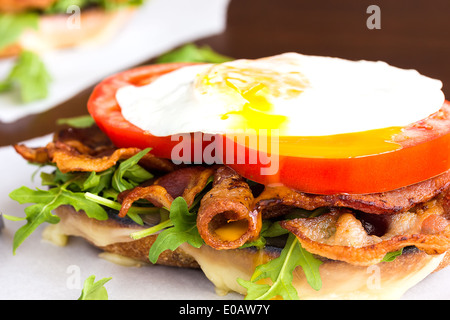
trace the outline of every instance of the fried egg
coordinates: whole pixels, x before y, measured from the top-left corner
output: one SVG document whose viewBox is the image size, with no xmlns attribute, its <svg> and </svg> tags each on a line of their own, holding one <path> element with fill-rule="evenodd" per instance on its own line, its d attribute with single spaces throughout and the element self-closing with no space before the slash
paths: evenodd
<svg viewBox="0 0 450 320">
<path fill-rule="evenodd" d="M 212 134 L 223 134 L 239 130 L 278 129 L 281 136 L 328 136 L 394 127 L 404 127 L 426 117 L 440 109 L 445 99 L 442 90 L 442 82 L 422 75 L 418 71 L 397 68 L 380 61 L 352 61 L 338 58 L 302 55 L 297 53 L 287 53 L 259 59 L 241 59 L 219 64 L 203 64 L 187 66 L 164 75 L 146 86 L 127 86 L 118 90 L 116 97 L 126 120 L 157 137 L 193 132 L 200 132 Z"/>
</svg>

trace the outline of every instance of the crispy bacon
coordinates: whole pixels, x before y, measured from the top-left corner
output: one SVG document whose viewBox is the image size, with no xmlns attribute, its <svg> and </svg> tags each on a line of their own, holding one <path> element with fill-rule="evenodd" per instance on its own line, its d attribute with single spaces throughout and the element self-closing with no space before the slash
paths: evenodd
<svg viewBox="0 0 450 320">
<path fill-rule="evenodd" d="M 94 126 L 89 128 L 77 129 L 71 128 L 62 130 L 55 134 L 52 142 L 48 143 L 46 147 L 30 148 L 22 144 L 14 146 L 16 151 L 24 158 L 31 162 L 44 164 L 47 163 L 55 163 L 59 170 L 64 173 L 77 171 L 88 172 L 101 172 L 115 165 L 119 160 L 128 159 L 142 150 L 138 148 L 115 148 L 106 135 L 98 128 L 98 127 Z M 165 172 L 170 172 L 176 169 L 176 165 L 166 159 L 158 158 L 149 153 L 141 159 L 140 164 L 149 170 L 153 170 Z"/>
<path fill-rule="evenodd" d="M 76 149 L 68 145 L 58 142 L 47 145 L 47 151 L 48 149 L 50 159 L 56 164 L 60 171 L 64 173 L 76 171 L 89 172 L 93 171 L 98 172 L 104 171 L 113 166 L 120 160 L 127 159 L 139 153 L 141 150 L 137 148 L 123 148 L 115 150 L 110 154 L 101 156 L 92 156 L 88 154 L 79 154 Z M 145 156 L 149 162 L 149 158 L 153 156 L 148 154 Z"/>
<path fill-rule="evenodd" d="M 197 218 L 197 225 L 199 232 L 206 244 L 216 249 L 231 249 L 239 247 L 248 241 L 257 238 L 260 232 L 262 223 L 261 216 L 257 211 L 252 210 L 253 200 L 252 192 L 250 188 L 243 178 L 230 168 L 223 166 L 218 169 L 215 175 L 212 189 L 202 198 L 200 207 Z M 237 239 L 229 240 L 222 239 L 215 231 L 227 224 L 236 221 L 242 221 L 247 223 L 247 229 Z"/>
<path fill-rule="evenodd" d="M 154 205 L 158 207 L 164 207 L 170 209 L 171 204 L 176 197 L 182 196 L 186 201 L 189 207 L 193 204 L 195 198 L 205 187 L 209 179 L 214 173 L 213 169 L 201 167 L 190 167 L 186 168 L 182 168 L 166 175 L 165 175 L 153 182 L 153 184 L 148 186 L 140 186 L 128 191 L 125 191 L 119 196 L 122 206 L 118 216 L 125 217 L 129 209 L 134 202 L 140 199 L 145 199 L 149 201 Z"/>
<path fill-rule="evenodd" d="M 407 211 L 416 205 L 430 200 L 439 194 L 450 188 L 450 170 L 440 175 L 419 183 L 391 191 L 382 193 L 364 194 L 344 194 L 322 195 L 310 194 L 294 190 L 283 186 L 271 187 L 266 187 L 265 189 L 255 201 L 255 208 L 262 212 L 263 218 L 275 217 L 284 214 L 287 208 L 292 207 L 302 208 L 308 210 L 313 210 L 322 207 L 341 207 L 350 208 L 373 214 L 393 214 Z"/>
<path fill-rule="evenodd" d="M 282 226 L 296 235 L 302 245 L 307 251 L 330 259 L 344 261 L 357 265 L 372 265 L 380 262 L 387 253 L 396 251 L 408 246 L 415 246 L 428 254 L 441 254 L 448 250 L 450 245 L 450 223 L 446 218 L 447 213 L 443 210 L 442 201 L 434 200 L 425 204 L 421 209 L 395 214 L 389 216 L 387 230 L 382 236 L 369 235 L 361 222 L 348 209 L 340 209 L 332 210 L 328 213 L 314 218 L 299 218 L 281 222 Z"/>
<path fill-rule="evenodd" d="M 33 163 L 44 164 L 51 162 L 48 155 L 47 148 L 45 147 L 30 148 L 22 144 L 17 144 L 19 145 L 14 145 L 14 147 L 17 153 L 18 153 L 26 160 Z"/>
<path fill-rule="evenodd" d="M 174 199 L 167 191 L 164 187 L 156 185 L 153 185 L 145 187 L 137 187 L 128 192 L 125 197 L 123 197 L 121 209 L 119 213 L 119 217 L 125 217 L 133 203 L 138 200 L 143 199 L 147 200 L 157 207 L 164 207 L 169 209 Z"/>
<path fill-rule="evenodd" d="M 209 180 L 214 175 L 215 169 L 208 167 L 194 166 L 179 169 L 173 172 L 164 175 L 156 180 L 155 184 L 159 185 L 165 188 L 172 197 L 175 198 L 181 196 L 183 197 L 189 206 L 191 206 L 195 199 L 196 195 L 203 191 Z"/>
</svg>

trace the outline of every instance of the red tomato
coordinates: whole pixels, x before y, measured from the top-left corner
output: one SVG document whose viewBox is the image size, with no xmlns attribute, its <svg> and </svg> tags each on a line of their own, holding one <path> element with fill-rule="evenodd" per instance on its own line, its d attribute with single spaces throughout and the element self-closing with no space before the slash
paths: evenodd
<svg viewBox="0 0 450 320">
<path fill-rule="evenodd" d="M 137 127 L 125 119 L 121 113 L 121 109 L 115 98 L 116 93 L 119 88 L 129 85 L 136 85 L 136 86 L 148 84 L 154 78 L 177 69 L 188 64 L 182 63 L 175 63 L 173 64 L 165 64 L 146 66 L 129 70 L 112 76 L 104 80 L 98 85 L 94 89 L 88 102 L 88 111 L 94 119 L 101 130 L 106 133 L 114 144 L 118 147 L 136 147 L 144 149 L 150 146 L 154 155 L 165 158 L 170 158 L 172 149 L 179 141 L 171 141 L 171 137 L 160 137 L 154 136 Z"/>
<path fill-rule="evenodd" d="M 231 161 L 226 161 L 228 148 L 222 148 L 216 157 L 245 177 L 262 184 L 281 184 L 305 192 L 319 194 L 348 193 L 372 193 L 388 191 L 429 179 L 450 169 L 450 103 L 446 101 L 441 110 L 427 118 L 405 128 L 398 134 L 394 136 L 394 142 L 400 145 L 398 149 L 380 153 L 354 157 L 309 157 L 286 153 L 276 155 L 277 167 L 276 173 L 268 175 L 263 173 L 261 169 L 271 167 L 258 157 L 256 163 L 249 160 L 249 148 L 246 147 L 245 159 L 239 163 L 234 154 Z M 88 109 L 98 125 L 110 138 L 117 147 L 136 147 L 141 148 L 152 147 L 152 153 L 157 156 L 176 160 L 172 152 L 181 141 L 169 137 L 156 137 L 125 120 L 115 97 L 117 90 L 126 85 L 144 85 L 150 83 L 154 78 L 189 64 L 183 63 L 144 66 L 120 73 L 104 80 L 95 88 L 88 102 Z M 206 135 L 191 133 L 191 161 L 201 162 L 205 158 L 195 159 L 195 151 L 205 151 L 210 142 L 204 140 Z M 286 143 L 282 136 L 279 142 L 281 147 Z M 225 146 L 227 137 L 216 137 L 216 139 L 222 138 Z M 171 120 L 161 118 L 162 122 Z"/>
</svg>

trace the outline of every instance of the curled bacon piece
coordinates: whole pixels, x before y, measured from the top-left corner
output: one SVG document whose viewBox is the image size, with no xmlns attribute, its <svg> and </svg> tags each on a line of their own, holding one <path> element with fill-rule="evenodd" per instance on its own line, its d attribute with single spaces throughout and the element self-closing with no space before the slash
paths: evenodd
<svg viewBox="0 0 450 320">
<path fill-rule="evenodd" d="M 171 204 L 174 200 L 164 187 L 156 185 L 152 185 L 145 187 L 137 187 L 127 192 L 126 196 L 123 199 L 121 208 L 118 215 L 122 218 L 126 216 L 130 208 L 134 202 L 141 199 L 145 199 L 147 200 L 157 207 L 163 207 L 170 208 Z"/>
<path fill-rule="evenodd" d="M 139 153 L 141 150 L 137 148 L 123 148 L 114 150 L 111 154 L 96 157 L 86 154 L 78 154 L 74 148 L 64 144 L 57 142 L 47 146 L 51 160 L 56 164 L 60 171 L 64 173 L 76 171 L 89 172 L 93 171 L 98 172 L 104 171 L 113 166 L 120 160 L 127 159 Z M 152 156 L 151 154 L 146 154 L 144 157 L 148 162 Z"/>
<path fill-rule="evenodd" d="M 214 178 L 213 187 L 202 199 L 197 218 L 197 226 L 200 234 L 206 244 L 216 249 L 229 249 L 238 248 L 246 242 L 257 238 L 261 229 L 262 220 L 260 214 L 256 211 L 251 210 L 254 198 L 250 188 L 243 178 L 230 168 L 226 167 L 220 167 L 217 171 Z M 240 224 L 241 227 L 236 239 L 225 239 L 218 234 L 219 229 L 234 222 Z"/>
<path fill-rule="evenodd" d="M 182 196 L 186 201 L 189 207 L 193 204 L 196 195 L 204 189 L 208 182 L 209 178 L 213 175 L 214 171 L 212 168 L 198 167 L 188 167 L 179 169 L 173 172 L 169 173 L 154 181 L 152 185 L 146 186 L 140 186 L 131 190 L 125 191 L 118 196 L 122 204 L 119 214 L 120 217 L 124 217 L 133 203 L 140 199 L 145 199 L 149 201 L 155 206 L 160 207 L 170 208 L 171 204 L 176 197 Z"/>
<path fill-rule="evenodd" d="M 34 148 L 30 148 L 24 145 L 14 145 L 15 149 L 22 157 L 31 162 L 44 164 L 52 162 L 56 164 L 60 171 L 64 173 L 77 171 L 90 172 L 101 172 L 115 165 L 117 161 L 130 158 L 142 150 L 135 148 L 124 148 L 118 149 L 114 147 L 106 135 L 99 128 L 94 126 L 93 127 L 80 129 L 71 128 L 62 130 L 55 134 L 53 141 L 48 143 L 46 147 Z M 148 153 L 141 159 L 140 164 L 150 170 L 155 170 L 165 172 L 169 172 L 175 170 L 176 166 L 170 161 L 166 159 L 158 158 Z"/>
<path fill-rule="evenodd" d="M 45 147 L 31 148 L 21 144 L 17 145 L 14 145 L 15 151 L 19 154 L 26 160 L 33 163 L 44 164 L 51 162 L 49 158 L 47 150 Z"/>
<path fill-rule="evenodd" d="M 154 184 L 164 187 L 170 195 L 174 198 L 181 196 L 184 198 L 189 208 L 192 205 L 196 196 L 205 188 L 210 178 L 214 175 L 215 169 L 199 166 L 194 166 L 192 167 L 185 167 L 164 175 L 156 180 Z"/>
<path fill-rule="evenodd" d="M 276 217 L 284 214 L 289 207 L 294 207 L 312 210 L 322 207 L 345 207 L 373 214 L 393 214 L 407 211 L 416 205 L 430 200 L 439 194 L 450 188 L 450 170 L 438 176 L 419 183 L 384 193 L 362 194 L 344 194 L 322 195 L 310 194 L 294 190 L 283 186 L 267 187 L 265 189 L 255 201 L 255 209 L 262 212 L 264 218 Z"/>
<path fill-rule="evenodd" d="M 296 235 L 302 245 L 307 251 L 330 259 L 344 261 L 356 265 L 368 266 L 379 263 L 388 252 L 393 252 L 408 246 L 415 246 L 428 254 L 442 254 L 450 248 L 450 223 L 446 217 L 448 213 L 444 212 L 443 202 L 439 200 L 432 200 L 415 211 L 409 211 L 388 216 L 386 232 L 380 236 L 368 234 L 361 222 L 347 209 L 336 209 L 326 214 L 313 218 L 299 218 L 281 222 L 282 226 Z"/>
</svg>

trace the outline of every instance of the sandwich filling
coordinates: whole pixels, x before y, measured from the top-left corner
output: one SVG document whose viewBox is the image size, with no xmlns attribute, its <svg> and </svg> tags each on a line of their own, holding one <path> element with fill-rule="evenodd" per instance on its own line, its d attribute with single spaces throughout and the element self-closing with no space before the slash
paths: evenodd
<svg viewBox="0 0 450 320">
<path fill-rule="evenodd" d="M 269 245 L 285 249 L 300 247 L 313 266 L 310 271 L 305 266 L 305 274 L 311 272 L 320 279 L 319 265 L 325 260 L 341 261 L 356 266 L 368 266 L 378 264 L 392 255 L 400 255 L 403 249 L 414 247 L 428 255 L 439 257 L 450 248 L 450 229 L 449 225 L 450 203 L 450 173 L 446 172 L 423 182 L 392 191 L 375 194 L 350 194 L 318 195 L 301 192 L 282 186 L 265 186 L 246 179 L 225 165 L 175 165 L 168 160 L 153 156 L 149 151 L 136 148 L 116 148 L 107 136 L 95 126 L 88 128 L 67 128 L 55 134 L 54 140 L 44 147 L 30 148 L 24 145 L 15 145 L 17 152 L 30 162 L 54 166 L 55 170 L 52 174 L 42 173 L 43 182 L 51 188 L 46 192 L 61 195 L 67 193 L 67 198 L 82 196 L 85 201 L 74 209 L 84 211 L 92 219 L 103 220 L 108 219 L 108 215 L 103 215 L 102 210 L 112 208 L 118 218 L 128 219 L 136 228 L 129 231 L 130 241 L 156 235 L 161 236 L 161 241 L 153 244 L 148 258 L 151 262 L 158 263 L 159 254 L 167 250 L 174 250 L 182 244 L 195 248 L 207 247 L 217 251 L 251 248 L 262 250 Z M 35 192 L 24 187 L 11 193 L 11 198 L 21 202 Z M 46 217 L 29 215 L 28 226 L 37 226 L 33 219 L 55 223 L 59 221 L 58 217 L 50 214 Z M 54 200 L 55 207 L 72 203 L 61 197 Z M 16 247 L 24 240 L 25 236 L 18 230 L 15 241 Z M 250 291 L 254 283 L 245 279 L 239 283 Z M 179 237 L 175 244 L 165 244 L 164 239 Z M 313 288 L 320 290 L 320 280 L 315 283 L 311 280 Z"/>
</svg>

